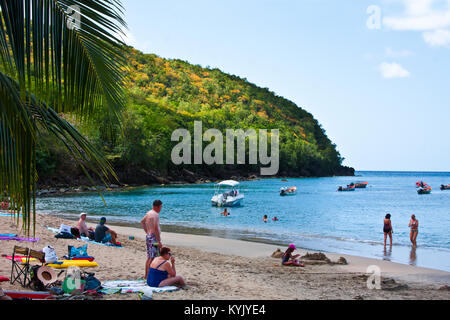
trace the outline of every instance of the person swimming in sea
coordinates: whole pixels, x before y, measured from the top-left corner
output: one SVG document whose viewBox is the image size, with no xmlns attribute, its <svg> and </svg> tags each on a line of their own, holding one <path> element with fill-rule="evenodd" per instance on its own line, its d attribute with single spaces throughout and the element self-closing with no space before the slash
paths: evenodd
<svg viewBox="0 0 450 320">
<path fill-rule="evenodd" d="M 276 217 L 275 217 L 271 220 L 275 222 L 278 221 L 280 220 Z"/>
<path fill-rule="evenodd" d="M 268 216 L 266 215 L 264 215 L 263 220 L 263 222 L 267 223 L 268 221 Z"/>
<path fill-rule="evenodd" d="M 413 214 L 410 221 L 409 226 L 411 228 L 410 235 L 410 240 L 413 245 L 413 247 L 417 247 L 417 243 L 416 241 L 418 234 L 419 222 L 416 218 L 414 214 Z"/>
<path fill-rule="evenodd" d="M 385 217 L 384 222 L 384 226 L 383 230 L 384 234 L 384 246 L 386 247 L 387 236 L 391 237 L 390 238 L 390 246 L 392 246 L 392 236 L 393 230 L 390 218 L 391 218 L 391 215 L 389 214 L 388 213 Z"/>
</svg>

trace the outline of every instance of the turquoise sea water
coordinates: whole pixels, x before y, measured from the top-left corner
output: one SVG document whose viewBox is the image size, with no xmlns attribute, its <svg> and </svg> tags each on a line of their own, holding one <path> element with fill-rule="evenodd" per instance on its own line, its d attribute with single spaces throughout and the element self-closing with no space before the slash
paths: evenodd
<svg viewBox="0 0 450 320">
<path fill-rule="evenodd" d="M 298 247 L 314 250 L 349 254 L 450 271 L 450 191 L 440 191 L 440 184 L 450 184 L 450 173 L 410 172 L 357 172 L 358 177 L 313 178 L 293 179 L 283 183 L 280 179 L 267 179 L 241 183 L 241 189 L 245 194 L 243 207 L 231 208 L 231 217 L 220 216 L 222 209 L 212 207 L 210 201 L 214 191 L 213 184 L 199 185 L 169 186 L 145 188 L 129 191 L 104 193 L 107 207 L 96 192 L 38 199 L 37 211 L 74 218 L 81 212 L 87 212 L 91 221 L 95 221 L 101 216 L 106 216 L 110 223 L 122 223 L 136 225 L 150 208 L 154 199 L 161 199 L 164 204 L 160 217 L 163 231 L 187 232 L 222 237 L 281 244 L 295 243 Z M 383 220 L 387 213 L 391 213 L 394 232 L 394 246 L 384 251 L 383 238 Z M 412 249 L 409 239 L 408 222 L 413 212 L 420 223 L 417 250 Z M 353 192 L 336 192 L 337 188 L 358 180 L 369 181 L 368 189 L 360 189 Z M 418 195 L 414 184 L 422 179 L 434 188 L 431 195 Z M 279 197 L 279 189 L 285 186 L 298 186 L 297 196 Z M 280 221 L 264 223 L 261 218 L 266 214 L 271 218 L 277 216 Z"/>
</svg>

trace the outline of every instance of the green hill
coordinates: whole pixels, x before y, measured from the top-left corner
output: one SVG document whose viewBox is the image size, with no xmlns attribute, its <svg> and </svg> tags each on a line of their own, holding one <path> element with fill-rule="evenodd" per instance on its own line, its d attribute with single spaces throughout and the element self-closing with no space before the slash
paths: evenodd
<svg viewBox="0 0 450 320">
<path fill-rule="evenodd" d="M 93 125 L 80 128 L 98 148 L 102 149 L 114 165 L 122 183 L 133 184 L 144 184 L 177 180 L 194 180 L 199 177 L 210 178 L 225 178 L 233 176 L 247 176 L 259 173 L 259 165 L 190 165 L 176 166 L 171 161 L 171 151 L 177 143 L 171 141 L 172 132 L 179 128 L 185 128 L 193 132 L 194 121 L 202 121 L 204 130 L 212 128 L 219 129 L 225 135 L 225 129 L 280 129 L 280 176 L 317 176 L 350 175 L 354 173 L 353 169 L 341 166 L 343 159 L 318 122 L 311 114 L 291 101 L 277 95 L 266 88 L 261 88 L 239 77 L 226 74 L 218 69 L 204 68 L 178 59 L 170 60 L 161 58 L 153 54 L 144 54 L 132 48 L 127 48 L 128 66 L 124 71 L 128 74 L 127 89 L 127 105 L 123 113 L 123 131 L 117 126 L 110 128 L 108 115 L 99 116 Z M 71 167 L 72 177 L 61 177 L 61 172 L 66 172 L 71 166 L 71 162 L 61 147 L 47 140 L 49 147 L 41 148 L 38 157 L 38 170 L 41 184 L 47 183 L 65 185 L 76 183 L 82 184 L 82 172 L 78 169 Z"/>
</svg>

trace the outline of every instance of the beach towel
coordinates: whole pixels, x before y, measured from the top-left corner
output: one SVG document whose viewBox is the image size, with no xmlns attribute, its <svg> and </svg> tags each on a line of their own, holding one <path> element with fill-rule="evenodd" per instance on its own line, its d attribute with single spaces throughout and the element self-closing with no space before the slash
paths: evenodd
<svg viewBox="0 0 450 320">
<path fill-rule="evenodd" d="M 7 237 L 16 237 L 19 235 L 15 234 L 0 234 L 0 236 Z"/>
<path fill-rule="evenodd" d="M 114 280 L 112 281 L 107 281 L 102 283 L 102 290 L 100 290 L 103 294 L 130 293 L 147 293 L 151 291 L 156 293 L 171 292 L 179 290 L 179 288 L 175 286 L 165 287 L 149 287 L 145 280 Z"/>
<path fill-rule="evenodd" d="M 37 242 L 41 239 L 39 238 L 30 238 L 16 237 L 4 236 L 0 236 L 0 240 L 3 240 L 7 241 L 12 240 L 23 242 Z"/>
<path fill-rule="evenodd" d="M 0 213 L 0 217 L 16 217 L 18 216 L 13 214 L 7 213 Z M 22 216 L 21 214 L 20 216 Z"/>
</svg>

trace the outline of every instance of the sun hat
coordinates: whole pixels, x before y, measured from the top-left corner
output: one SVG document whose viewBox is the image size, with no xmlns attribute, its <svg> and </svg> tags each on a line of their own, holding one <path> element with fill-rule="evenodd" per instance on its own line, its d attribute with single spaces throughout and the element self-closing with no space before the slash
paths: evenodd
<svg viewBox="0 0 450 320">
<path fill-rule="evenodd" d="M 81 213 L 80 214 L 79 216 L 80 218 L 84 215 L 88 216 L 87 215 L 87 213 L 83 213 L 85 212 Z"/>
<path fill-rule="evenodd" d="M 46 286 L 55 282 L 58 281 L 58 277 L 56 273 L 53 269 L 49 267 L 43 266 L 44 267 L 40 267 L 37 272 L 37 278 Z"/>
<path fill-rule="evenodd" d="M 295 250 L 296 248 L 294 244 L 292 244 L 288 246 L 290 247 L 288 248 Z"/>
</svg>

